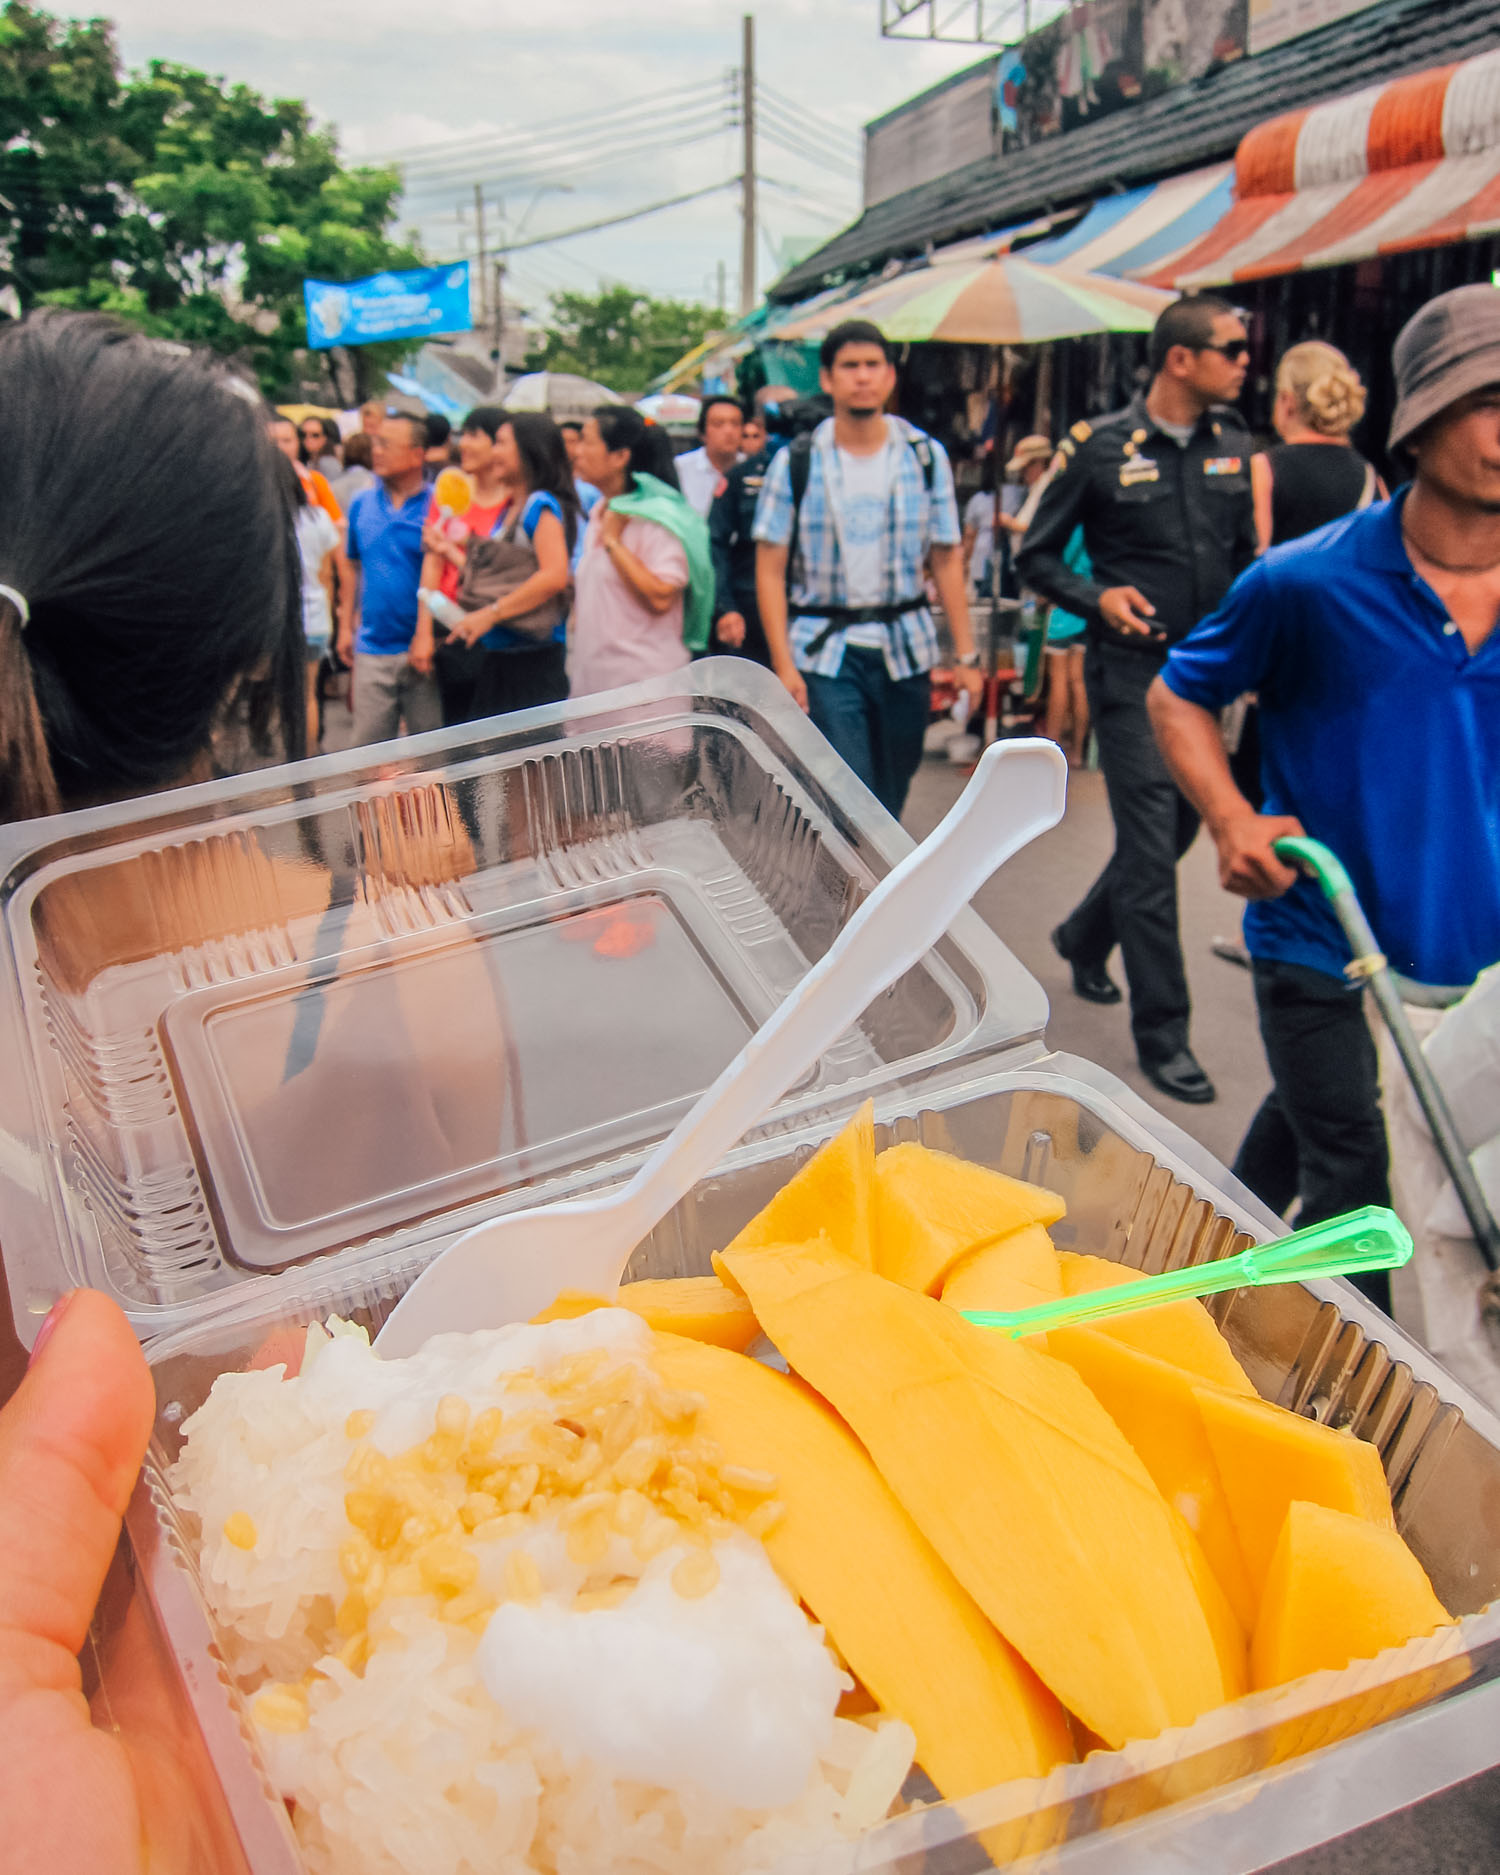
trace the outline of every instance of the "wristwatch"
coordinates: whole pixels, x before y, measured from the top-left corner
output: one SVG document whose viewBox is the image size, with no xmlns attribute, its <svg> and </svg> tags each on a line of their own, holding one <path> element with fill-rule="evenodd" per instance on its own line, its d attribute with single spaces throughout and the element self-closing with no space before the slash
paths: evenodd
<svg viewBox="0 0 1500 1875">
<path fill-rule="evenodd" d="M 956 663 L 960 668 L 969 669 L 974 669 L 979 667 L 981 660 L 981 653 L 976 649 L 957 656 Z"/>
</svg>

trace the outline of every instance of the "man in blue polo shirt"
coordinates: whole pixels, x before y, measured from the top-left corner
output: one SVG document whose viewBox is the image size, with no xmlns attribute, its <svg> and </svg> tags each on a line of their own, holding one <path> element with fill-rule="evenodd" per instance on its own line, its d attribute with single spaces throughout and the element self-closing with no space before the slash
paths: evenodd
<svg viewBox="0 0 1500 1875">
<path fill-rule="evenodd" d="M 345 603 L 337 647 L 346 662 L 354 653 L 353 738 L 358 745 L 394 739 L 403 723 L 409 734 L 440 728 L 442 719 L 438 688 L 428 658 L 425 669 L 418 669 L 409 656 L 418 616 L 418 592 L 423 555 L 422 528 L 428 504 L 424 472 L 426 433 L 423 419 L 396 413 L 385 417 L 371 442 L 376 485 L 355 497 L 348 520 L 346 552 L 356 577 Z"/>
<path fill-rule="evenodd" d="M 1465 985 L 1500 957 L 1500 567 L 1500 289 L 1474 284 L 1440 296 L 1418 312 L 1397 338 L 1393 359 L 1398 392 L 1389 445 L 1410 457 L 1415 479 L 1395 496 L 1269 553 L 1242 576 L 1219 609 L 1172 651 L 1148 699 L 1158 739 L 1178 784 L 1199 809 L 1217 847 L 1222 884 L 1251 901 L 1244 920 L 1262 1032 L 1275 1085 L 1242 1144 L 1234 1170 L 1278 1214 L 1300 1196 L 1303 1223 L 1388 1199 L 1387 1156 L 1374 1049 L 1340 929 L 1317 887 L 1274 856 L 1275 839 L 1302 830 L 1327 844 L 1343 862 L 1393 969 L 1423 984 Z M 1233 783 L 1214 713 L 1247 690 L 1259 693 L 1265 810 L 1257 814 Z"/>
</svg>

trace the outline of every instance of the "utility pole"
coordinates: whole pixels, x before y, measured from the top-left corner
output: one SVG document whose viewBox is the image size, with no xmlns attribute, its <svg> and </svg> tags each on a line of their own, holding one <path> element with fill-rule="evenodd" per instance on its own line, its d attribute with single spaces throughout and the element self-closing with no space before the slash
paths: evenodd
<svg viewBox="0 0 1500 1875">
<path fill-rule="evenodd" d="M 746 14 L 743 18 L 742 63 L 741 71 L 742 89 L 743 167 L 742 172 L 742 237 L 740 279 L 740 310 L 743 317 L 753 311 L 757 302 L 756 276 L 757 235 L 755 111 L 755 50 L 754 15 Z"/>
<path fill-rule="evenodd" d="M 485 222 L 485 207 L 482 183 L 476 182 L 473 187 L 477 234 L 479 297 L 479 325 L 481 330 L 487 329 L 489 322 L 488 273 Z"/>
<path fill-rule="evenodd" d="M 726 308 L 726 264 L 722 257 L 716 262 L 716 303 L 719 312 L 722 316 Z"/>
<path fill-rule="evenodd" d="M 506 269 L 504 259 L 498 257 L 494 266 L 494 313 L 493 336 L 495 352 L 495 392 L 502 400 L 506 384 L 506 371 L 503 352 L 504 340 L 503 295 L 503 282 Z"/>
</svg>

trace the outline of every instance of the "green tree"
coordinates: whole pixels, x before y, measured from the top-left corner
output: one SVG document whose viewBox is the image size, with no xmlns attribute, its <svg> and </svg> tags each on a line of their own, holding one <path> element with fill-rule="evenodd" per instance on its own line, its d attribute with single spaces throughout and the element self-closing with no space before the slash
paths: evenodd
<svg viewBox="0 0 1500 1875">
<path fill-rule="evenodd" d="M 723 315 L 710 306 L 650 296 L 619 284 L 593 295 L 577 292 L 560 293 L 552 298 L 543 341 L 528 359 L 528 368 L 578 372 L 622 393 L 640 392 L 683 354 L 723 325 Z"/>
<path fill-rule="evenodd" d="M 418 250 L 386 236 L 401 186 L 398 171 L 343 168 L 333 133 L 315 128 L 302 102 L 273 100 L 181 65 L 156 61 L 139 74 L 122 75 L 109 25 L 58 21 L 21 0 L 9 0 L 0 16 L 0 140 L 0 262 L 24 305 L 41 302 L 111 310 L 157 335 L 207 344 L 252 366 L 269 394 L 328 373 L 328 387 L 340 401 L 355 401 L 409 349 L 399 342 L 335 355 L 304 355 L 303 277 L 347 278 L 421 263 Z"/>
</svg>

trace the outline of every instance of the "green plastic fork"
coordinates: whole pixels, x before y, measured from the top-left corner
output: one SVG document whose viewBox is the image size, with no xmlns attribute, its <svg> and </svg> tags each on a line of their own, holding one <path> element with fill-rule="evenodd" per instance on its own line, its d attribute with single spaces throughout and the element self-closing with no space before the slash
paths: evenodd
<svg viewBox="0 0 1500 1875">
<path fill-rule="evenodd" d="M 1365 1207 L 1228 1257 L 1016 1311 L 961 1310 L 968 1322 L 1018 1338 L 1062 1327 L 1083 1325 L 1162 1304 L 1201 1297 L 1243 1287 L 1263 1286 L 1399 1267 L 1413 1254 L 1413 1239 L 1394 1212 L 1384 1207 Z"/>
</svg>

